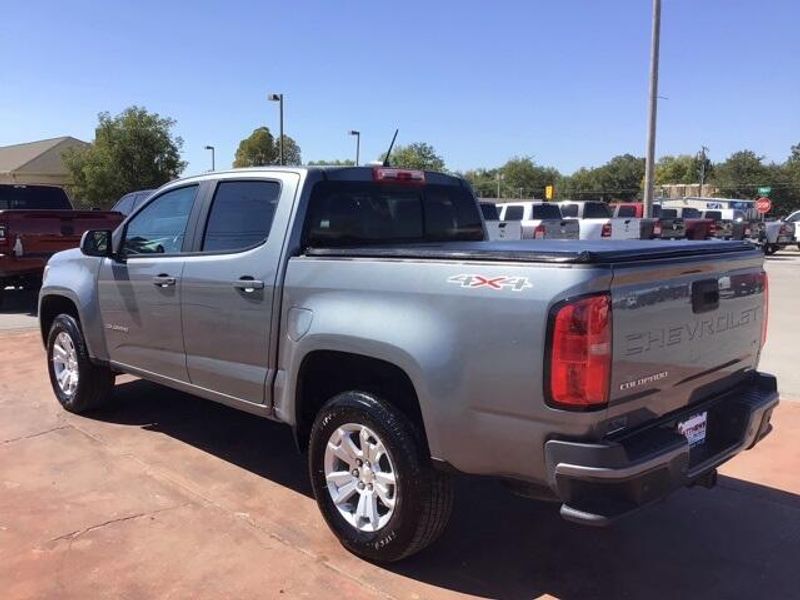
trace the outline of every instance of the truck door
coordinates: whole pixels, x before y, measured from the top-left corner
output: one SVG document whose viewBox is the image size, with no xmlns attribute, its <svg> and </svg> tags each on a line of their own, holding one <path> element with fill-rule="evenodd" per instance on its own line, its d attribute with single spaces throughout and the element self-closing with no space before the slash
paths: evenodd
<svg viewBox="0 0 800 600">
<path fill-rule="evenodd" d="M 179 381 L 188 381 L 185 359 L 180 311 L 181 278 L 184 266 L 184 254 L 189 248 L 193 220 L 199 207 L 195 203 L 200 185 L 194 184 L 171 189 L 156 197 L 128 221 L 123 230 L 120 251 L 124 257 L 123 261 L 104 259 L 98 277 L 98 299 L 105 329 L 110 359 L 114 362 Z"/>
<path fill-rule="evenodd" d="M 273 309 L 280 256 L 299 175 L 270 173 L 269 178 L 225 178 L 218 180 L 203 209 L 195 252 L 186 258 L 182 280 L 182 319 L 188 371 L 191 383 L 237 399 L 260 404 L 269 401 L 264 386 L 270 373 L 270 348 L 273 316 L 277 316 Z"/>
</svg>

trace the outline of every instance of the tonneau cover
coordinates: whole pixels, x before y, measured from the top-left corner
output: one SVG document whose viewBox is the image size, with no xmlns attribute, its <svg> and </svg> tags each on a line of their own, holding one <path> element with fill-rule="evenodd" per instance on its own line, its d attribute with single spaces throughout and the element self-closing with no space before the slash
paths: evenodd
<svg viewBox="0 0 800 600">
<path fill-rule="evenodd" d="M 581 264 L 601 264 L 747 252 L 755 251 L 756 246 L 744 241 L 667 241 L 633 240 L 629 241 L 587 240 L 521 240 L 511 241 L 454 242 L 382 246 L 311 248 L 305 250 L 306 256 L 340 258 L 384 258 L 405 259 L 472 260 L 507 262 L 535 262 Z"/>
</svg>

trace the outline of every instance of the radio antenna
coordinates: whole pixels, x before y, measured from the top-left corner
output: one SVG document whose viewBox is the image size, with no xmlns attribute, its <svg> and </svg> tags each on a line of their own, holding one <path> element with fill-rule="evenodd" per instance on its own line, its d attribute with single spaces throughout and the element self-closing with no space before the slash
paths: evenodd
<svg viewBox="0 0 800 600">
<path fill-rule="evenodd" d="M 399 131 L 399 129 L 396 129 L 393 137 L 387 152 L 384 159 L 383 164 L 384 167 L 390 167 L 390 156 L 395 142 Z"/>
</svg>

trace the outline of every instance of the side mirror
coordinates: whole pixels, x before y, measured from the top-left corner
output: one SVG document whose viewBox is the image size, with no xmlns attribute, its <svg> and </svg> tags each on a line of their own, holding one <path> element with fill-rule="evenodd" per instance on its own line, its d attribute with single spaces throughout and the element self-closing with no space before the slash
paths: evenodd
<svg viewBox="0 0 800 600">
<path fill-rule="evenodd" d="M 86 256 L 109 257 L 113 257 L 112 238 L 112 234 L 111 230 L 88 230 L 83 234 L 80 245 L 81 252 Z"/>
</svg>

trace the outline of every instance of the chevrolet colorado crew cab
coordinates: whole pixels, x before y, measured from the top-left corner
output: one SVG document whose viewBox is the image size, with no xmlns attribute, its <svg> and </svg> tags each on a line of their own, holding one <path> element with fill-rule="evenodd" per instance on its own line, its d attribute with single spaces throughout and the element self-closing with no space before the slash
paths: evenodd
<svg viewBox="0 0 800 600">
<path fill-rule="evenodd" d="M 117 373 L 130 374 L 292 426 L 298 446 L 307 451 L 311 484 L 322 515 L 345 548 L 372 561 L 395 561 L 421 550 L 441 535 L 452 509 L 454 473 L 498 477 L 520 494 L 557 501 L 565 519 L 600 526 L 689 484 L 713 484 L 717 466 L 752 446 L 770 431 L 770 416 L 778 400 L 775 377 L 756 371 L 766 329 L 767 285 L 762 254 L 745 242 L 689 242 L 544 240 L 488 241 L 476 199 L 466 181 L 444 174 L 379 167 L 270 167 L 211 173 L 172 182 L 159 189 L 115 230 L 87 231 L 80 247 L 51 258 L 40 294 L 39 317 L 53 391 L 64 409 L 80 414 L 108 403 Z"/>
</svg>

